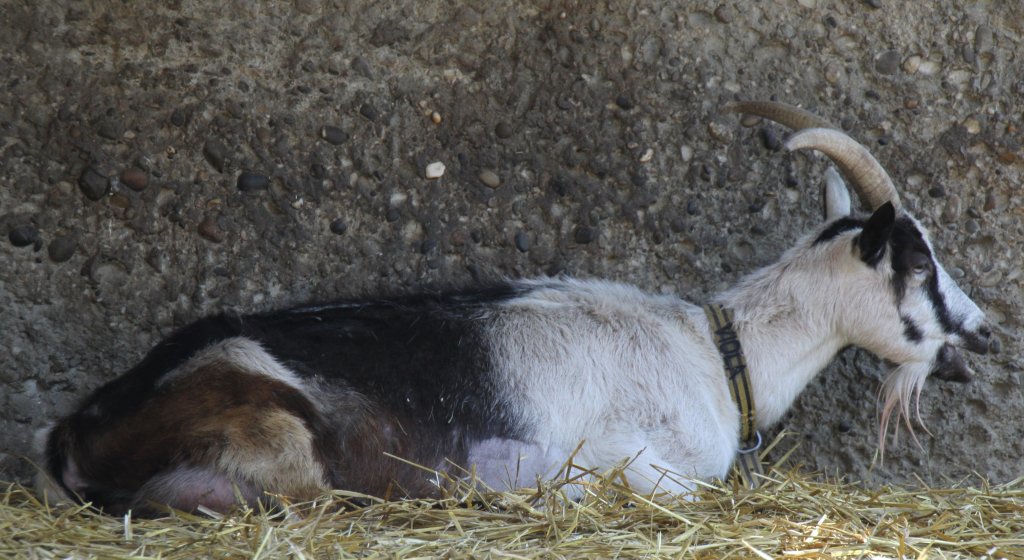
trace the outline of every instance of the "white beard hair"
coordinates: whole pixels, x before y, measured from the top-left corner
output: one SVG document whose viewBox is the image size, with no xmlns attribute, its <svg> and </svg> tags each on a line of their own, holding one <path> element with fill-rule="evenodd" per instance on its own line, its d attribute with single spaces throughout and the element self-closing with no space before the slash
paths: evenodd
<svg viewBox="0 0 1024 560">
<path fill-rule="evenodd" d="M 931 364 L 919 362 L 912 362 L 898 366 L 886 376 L 882 383 L 879 393 L 880 401 L 884 396 L 884 403 L 881 410 L 879 429 L 879 451 L 883 461 L 890 422 L 894 421 L 894 443 L 898 443 L 899 420 L 903 419 L 913 440 L 921 447 L 916 435 L 911 417 L 911 403 L 913 403 L 913 416 L 926 433 L 930 434 L 921 417 L 919 405 L 920 395 L 931 370 Z"/>
</svg>

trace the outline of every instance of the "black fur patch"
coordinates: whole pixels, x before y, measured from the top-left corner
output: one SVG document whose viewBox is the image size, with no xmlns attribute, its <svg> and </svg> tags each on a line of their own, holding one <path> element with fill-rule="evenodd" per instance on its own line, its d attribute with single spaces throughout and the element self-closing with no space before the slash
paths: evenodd
<svg viewBox="0 0 1024 560">
<path fill-rule="evenodd" d="M 947 307 L 942 294 L 939 288 L 937 275 L 932 274 L 927 285 L 929 297 L 935 311 L 943 328 L 944 332 L 951 333 L 966 334 L 962 325 L 954 322 Z"/>
<path fill-rule="evenodd" d="M 424 472 L 386 457 L 387 452 L 429 467 L 443 466 L 446 459 L 463 464 L 472 442 L 491 437 L 519 437 L 489 375 L 493 368 L 484 336 L 486 310 L 531 290 L 521 284 L 509 283 L 476 290 L 431 293 L 372 300 L 352 300 L 239 317 L 220 315 L 198 320 L 158 344 L 136 367 L 95 391 L 74 414 L 60 422 L 47 442 L 47 466 L 56 481 L 62 484 L 66 456 L 87 457 L 90 437 L 124 424 L 128 418 L 145 418 L 160 379 L 203 349 L 224 339 L 241 336 L 257 341 L 270 354 L 323 393 L 319 408 L 294 391 L 282 389 L 277 406 L 302 419 L 314 437 L 317 459 L 323 465 L 331 486 L 382 495 L 386 493 L 423 495 Z M 107 483 L 81 491 L 98 504 L 122 504 L 131 498 L 131 490 Z M 235 390 L 240 399 L 256 389 L 241 382 Z M 131 456 L 110 467 L 132 471 Z M 104 480 L 117 479 L 117 474 L 104 471 Z M 85 472 L 86 484 L 95 477 Z M 161 428 L 174 433 L 173 424 Z"/>
<path fill-rule="evenodd" d="M 923 334 L 920 329 L 912 319 L 905 316 L 901 316 L 901 320 L 904 326 L 904 334 L 909 341 L 916 343 L 920 343 L 923 339 Z"/>
<path fill-rule="evenodd" d="M 318 439 L 335 438 L 334 451 L 324 456 L 331 485 L 348 489 L 357 480 L 361 491 L 372 493 L 418 494 L 424 491 L 411 486 L 423 480 L 422 471 L 380 463 L 387 452 L 422 465 L 437 466 L 448 460 L 464 465 L 470 444 L 484 438 L 517 436 L 489 375 L 493 368 L 483 335 L 485 324 L 482 317 L 487 308 L 522 294 L 523 290 L 511 283 L 472 291 L 412 295 L 374 301 L 346 302 L 246 317 L 240 334 L 255 340 L 289 368 L 337 394 L 358 394 L 373 411 L 374 417 L 359 421 L 376 427 L 350 424 L 362 411 L 353 411 L 347 401 L 328 413 L 328 427 L 313 427 Z M 384 471 L 405 489 L 388 489 L 389 480 L 365 475 L 366 469 Z M 392 435 L 370 434 L 371 442 L 353 440 L 346 431 L 380 432 L 385 429 Z"/>
<path fill-rule="evenodd" d="M 891 202 L 887 202 L 878 208 L 865 223 L 861 234 L 857 236 L 856 240 L 863 262 L 876 269 L 886 254 L 886 249 L 892 241 L 892 232 L 896 223 L 896 215 L 894 207 Z"/>
<path fill-rule="evenodd" d="M 945 333 L 961 332 L 962 327 L 953 322 L 939 287 L 934 256 L 925 241 L 922 233 L 910 218 L 902 217 L 897 220 L 890 239 L 890 246 L 892 250 L 893 288 L 899 302 L 904 297 L 909 277 L 914 274 L 914 267 L 925 262 L 929 269 L 929 274 L 925 285 L 930 302 Z"/>
<path fill-rule="evenodd" d="M 862 228 L 865 221 L 850 217 L 845 217 L 836 220 L 823 230 L 814 241 L 813 245 L 827 242 L 833 239 L 843 233 L 850 230 Z"/>
</svg>

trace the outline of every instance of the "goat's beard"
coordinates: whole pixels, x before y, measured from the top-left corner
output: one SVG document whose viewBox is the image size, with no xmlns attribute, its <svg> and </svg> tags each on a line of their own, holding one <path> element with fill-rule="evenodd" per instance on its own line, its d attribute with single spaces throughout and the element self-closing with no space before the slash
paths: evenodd
<svg viewBox="0 0 1024 560">
<path fill-rule="evenodd" d="M 879 426 L 879 449 L 883 460 L 890 422 L 895 422 L 894 437 L 894 444 L 898 440 L 899 422 L 902 417 L 911 436 L 920 448 L 920 443 L 917 439 L 912 420 L 912 416 L 925 431 L 929 433 L 921 418 L 919 404 L 920 394 L 931 370 L 930 364 L 925 363 L 907 363 L 899 366 L 887 375 L 883 381 L 880 390 L 880 400 L 885 399 L 882 407 Z"/>
</svg>

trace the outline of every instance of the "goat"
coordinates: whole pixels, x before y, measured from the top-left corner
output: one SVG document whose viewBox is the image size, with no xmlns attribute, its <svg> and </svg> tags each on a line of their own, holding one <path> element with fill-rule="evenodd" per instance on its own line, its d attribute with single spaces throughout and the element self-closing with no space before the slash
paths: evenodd
<svg viewBox="0 0 1024 560">
<path fill-rule="evenodd" d="M 412 462 L 459 476 L 471 469 L 482 483 L 501 489 L 527 485 L 552 474 L 575 449 L 575 464 L 605 470 L 633 458 L 624 472 L 636 491 L 686 493 L 695 480 L 726 476 L 740 445 L 740 413 L 730 397 L 724 363 L 704 309 L 674 296 L 648 294 L 635 287 L 601 280 L 543 278 L 511 281 L 467 291 L 338 302 L 249 315 L 222 314 L 197 320 L 159 343 L 134 368 L 98 389 L 76 411 L 40 432 L 44 485 L 113 513 L 158 511 L 154 503 L 190 511 L 200 506 L 224 512 L 242 501 L 253 505 L 269 494 L 309 500 L 335 487 L 383 497 L 437 496 L 437 484 Z M 787 143 L 788 149 L 822 151 L 841 169 L 872 214 L 866 218 L 852 217 L 850 195 L 836 171 L 827 174 L 827 222 L 801 239 L 775 263 L 754 272 L 714 300 L 734 314 L 733 326 L 747 361 L 758 430 L 776 423 L 811 379 L 846 346 L 857 345 L 896 365 L 883 382 L 882 439 L 890 419 L 906 416 L 930 373 L 961 380 L 970 375 L 958 348 L 985 353 L 990 335 L 982 311 L 961 291 L 937 261 L 926 231 L 904 208 L 889 176 L 863 146 L 813 116 L 782 104 L 748 102 L 730 109 L 769 118 L 799 130 Z"/>
</svg>

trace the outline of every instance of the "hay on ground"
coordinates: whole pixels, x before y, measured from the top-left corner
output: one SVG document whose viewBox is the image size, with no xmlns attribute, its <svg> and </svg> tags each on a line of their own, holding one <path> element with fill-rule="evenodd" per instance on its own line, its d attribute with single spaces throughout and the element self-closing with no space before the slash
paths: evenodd
<svg viewBox="0 0 1024 560">
<path fill-rule="evenodd" d="M 158 520 L 108 516 L 84 506 L 51 506 L 16 484 L 8 485 L 0 498 L 0 558 L 351 558 L 662 558 L 1024 558 L 1024 479 L 997 487 L 983 483 L 908 490 L 889 488 L 869 490 L 856 485 L 817 480 L 807 475 L 774 471 L 765 485 L 755 492 L 730 484 L 700 484 L 692 496 L 656 498 L 636 494 L 623 484 L 620 471 L 597 477 L 567 479 L 513 492 L 482 491 L 460 482 L 449 487 L 450 496 L 440 500 L 384 501 L 339 491 L 314 503 L 287 505 L 271 512 L 243 508 L 231 515 L 171 512 Z M 567 499 L 568 489 L 583 490 L 582 499 Z"/>
</svg>

